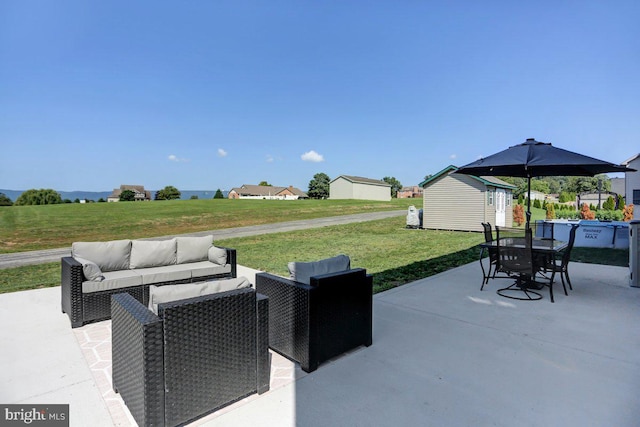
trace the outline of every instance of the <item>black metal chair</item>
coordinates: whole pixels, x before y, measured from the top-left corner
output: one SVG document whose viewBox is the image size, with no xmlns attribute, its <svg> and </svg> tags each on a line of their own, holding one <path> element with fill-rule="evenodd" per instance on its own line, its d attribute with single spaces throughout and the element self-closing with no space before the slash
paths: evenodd
<svg viewBox="0 0 640 427">
<path fill-rule="evenodd" d="M 489 268 L 485 273 L 484 266 L 482 263 L 482 259 L 484 255 L 484 247 L 480 257 L 480 262 L 483 273 L 483 282 L 481 288 L 482 291 L 485 284 L 487 284 L 490 278 L 494 278 L 498 267 L 498 262 L 497 249 L 494 247 L 487 247 L 488 256 L 489 260 Z M 485 240 L 486 243 L 490 243 L 494 241 L 493 236 L 492 228 L 490 223 L 481 223 L 483 227 Z"/>
<path fill-rule="evenodd" d="M 546 269 L 552 271 L 551 282 L 553 282 L 556 273 L 559 273 L 561 278 L 565 294 L 567 295 L 565 280 L 571 290 L 573 290 L 568 271 L 568 267 L 570 260 L 571 252 L 575 242 L 576 231 L 579 226 L 578 224 L 573 224 L 569 233 L 569 239 L 567 247 L 563 250 L 559 259 L 552 259 L 550 263 L 546 265 Z"/>
<path fill-rule="evenodd" d="M 497 240 L 498 269 L 509 277 L 516 279 L 512 285 L 506 288 L 499 289 L 497 293 L 502 296 L 508 298 L 522 300 L 539 300 L 543 296 L 533 290 L 537 268 L 534 259 L 532 245 L 532 234 L 530 229 L 526 229 L 524 237 L 510 237 Z M 553 301 L 552 287 L 551 289 L 551 300 Z"/>
<path fill-rule="evenodd" d="M 305 372 L 315 371 L 321 363 L 362 345 L 369 347 L 372 343 L 372 276 L 366 274 L 366 269 L 356 268 L 348 270 L 311 277 L 309 285 L 267 273 L 257 273 L 256 278 L 256 291 L 269 297 L 269 348 L 298 363 Z"/>
<path fill-rule="evenodd" d="M 254 393 L 263 393 L 269 389 L 270 365 L 268 347 L 268 299 L 251 289 L 240 289 L 160 304 L 156 315 L 127 292 L 112 296 L 112 370 L 114 390 L 119 393 L 139 426 L 171 426 L 182 425 Z"/>
</svg>

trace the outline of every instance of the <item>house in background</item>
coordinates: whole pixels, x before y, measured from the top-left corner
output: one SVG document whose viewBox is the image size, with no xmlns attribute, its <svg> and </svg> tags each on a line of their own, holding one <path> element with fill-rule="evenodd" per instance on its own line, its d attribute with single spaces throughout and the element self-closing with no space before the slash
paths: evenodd
<svg viewBox="0 0 640 427">
<path fill-rule="evenodd" d="M 306 192 L 292 186 L 286 187 L 252 185 L 245 185 L 240 187 L 234 188 L 229 191 L 228 196 L 229 199 L 257 199 L 280 200 L 295 200 L 309 198 Z"/>
<path fill-rule="evenodd" d="M 495 177 L 485 176 L 481 177 L 453 173 L 459 168 L 451 165 L 419 184 L 423 189 L 423 228 L 483 232 L 482 222 L 489 223 L 493 226 L 512 227 L 513 223 L 513 191 L 517 188 Z"/>
<path fill-rule="evenodd" d="M 108 196 L 107 201 L 110 202 L 118 202 L 123 191 L 128 190 L 134 192 L 134 201 L 148 201 L 152 200 L 151 191 L 145 190 L 144 186 L 138 185 L 121 185 L 120 188 L 113 190 L 112 194 Z"/>
<path fill-rule="evenodd" d="M 408 187 L 404 187 L 400 190 L 397 193 L 397 198 L 418 198 L 422 197 L 422 193 L 423 193 L 422 187 L 418 186 L 410 186 Z"/>
<path fill-rule="evenodd" d="M 636 172 L 625 172 L 625 200 L 627 204 L 633 203 L 634 207 L 634 219 L 636 220 L 640 219 L 640 154 L 638 154 L 621 163 L 623 165 L 636 170 Z"/>
<path fill-rule="evenodd" d="M 391 185 L 384 181 L 354 176 L 341 175 L 330 182 L 330 199 L 357 199 L 364 200 L 387 201 L 391 201 Z"/>
</svg>

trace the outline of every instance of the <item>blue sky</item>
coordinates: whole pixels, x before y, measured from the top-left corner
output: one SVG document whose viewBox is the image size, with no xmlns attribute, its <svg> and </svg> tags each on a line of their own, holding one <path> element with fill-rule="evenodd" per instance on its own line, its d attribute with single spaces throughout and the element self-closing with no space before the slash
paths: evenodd
<svg viewBox="0 0 640 427">
<path fill-rule="evenodd" d="M 618 164 L 640 151 L 640 2 L 634 1 L 308 1 L 181 1 L 5 0 L 0 3 L 0 188 L 108 191 L 122 184 L 138 184 L 154 190 L 171 184 L 182 190 L 228 189 L 265 180 L 274 185 L 306 188 L 315 173 L 323 172 L 334 178 L 342 174 L 377 178 L 394 176 L 404 185 L 414 185 L 450 164 L 459 166 L 532 138 Z"/>
</svg>

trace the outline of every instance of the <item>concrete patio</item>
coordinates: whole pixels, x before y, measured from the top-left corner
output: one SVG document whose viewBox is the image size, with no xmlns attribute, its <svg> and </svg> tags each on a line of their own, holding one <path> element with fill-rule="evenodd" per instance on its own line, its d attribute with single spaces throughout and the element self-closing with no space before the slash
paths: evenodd
<svg viewBox="0 0 640 427">
<path fill-rule="evenodd" d="M 566 297 L 556 281 L 556 302 L 551 304 L 545 291 L 543 300 L 535 302 L 514 301 L 497 296 L 495 290 L 507 283 L 505 279 L 492 281 L 480 292 L 481 272 L 476 262 L 374 296 L 374 344 L 368 348 L 361 348 L 325 364 L 309 375 L 296 375 L 293 381 L 201 420 L 192 425 L 303 426 L 495 425 L 500 426 L 638 426 L 640 415 L 640 289 L 628 287 L 628 268 L 572 263 L 571 274 L 574 289 Z M 60 287 L 0 295 L 0 338 L 4 346 L 0 356 L 0 403 L 69 403 L 71 426 L 132 425 L 130 418 L 113 418 L 91 372 L 66 315 L 60 312 Z M 239 275 L 251 275 L 251 271 L 244 268 Z"/>
</svg>

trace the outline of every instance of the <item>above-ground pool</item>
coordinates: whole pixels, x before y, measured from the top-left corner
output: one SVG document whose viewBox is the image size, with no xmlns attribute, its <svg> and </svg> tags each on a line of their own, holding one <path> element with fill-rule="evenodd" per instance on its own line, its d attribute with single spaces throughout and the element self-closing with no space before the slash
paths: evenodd
<svg viewBox="0 0 640 427">
<path fill-rule="evenodd" d="M 545 237 L 565 241 L 569 241 L 569 234 L 572 225 L 579 224 L 577 231 L 574 245 L 578 247 L 595 247 L 625 249 L 629 248 L 629 223 L 621 221 L 576 220 L 538 220 L 536 223 L 536 237 Z M 549 223 L 554 225 L 548 228 Z M 551 234 L 553 228 L 553 237 Z"/>
</svg>

